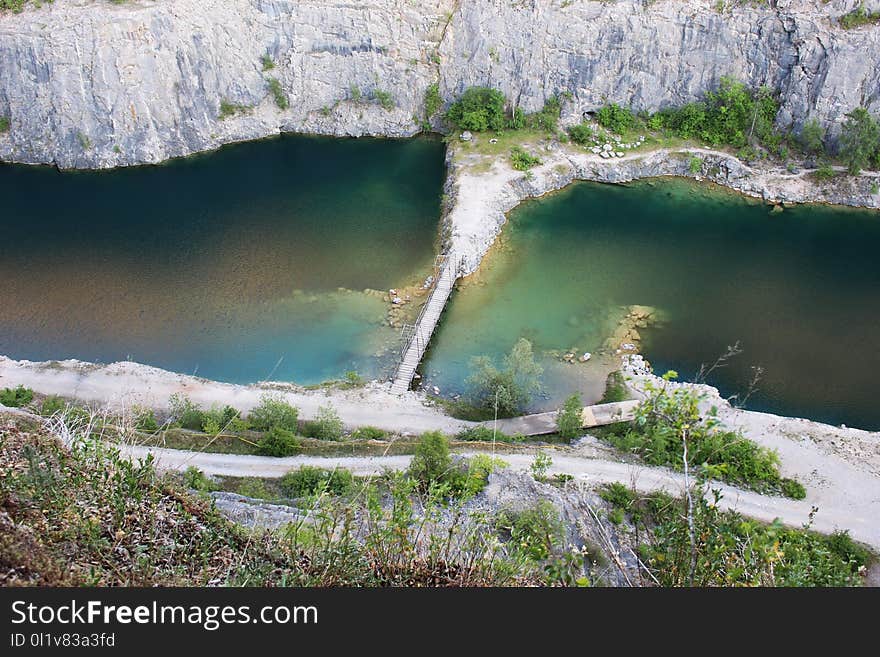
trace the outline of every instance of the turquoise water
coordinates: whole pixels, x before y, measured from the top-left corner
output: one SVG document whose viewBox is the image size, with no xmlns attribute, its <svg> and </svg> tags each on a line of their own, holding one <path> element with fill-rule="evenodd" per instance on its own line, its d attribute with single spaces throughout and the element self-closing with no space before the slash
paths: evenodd
<svg viewBox="0 0 880 657">
<path fill-rule="evenodd" d="M 428 273 L 433 257 L 444 171 L 443 143 L 438 140 L 352 140 L 288 136 L 225 147 L 214 153 L 148 166 L 104 172 L 60 172 L 47 167 L 0 166 L 0 309 L 0 354 L 35 360 L 74 358 L 102 362 L 127 359 L 230 382 L 251 382 L 268 378 L 309 384 L 336 377 L 354 369 L 367 376 L 378 374 L 386 348 L 396 344 L 396 333 L 384 325 L 387 308 L 380 295 L 363 294 L 364 289 L 386 290 L 413 282 Z"/>
<path fill-rule="evenodd" d="M 573 349 L 597 354 L 628 306 L 635 304 L 657 307 L 663 322 L 640 331 L 642 352 L 659 373 L 671 368 L 690 381 L 703 363 L 711 363 L 738 340 L 743 352 L 708 378 L 726 394 L 746 393 L 756 365 L 764 369 L 756 391 L 746 402 L 749 408 L 874 429 L 880 428 L 876 378 L 880 361 L 880 212 L 805 205 L 774 213 L 767 205 L 727 192 L 681 180 L 663 180 L 620 186 L 579 183 L 545 199 L 527 202 L 511 213 L 502 247 L 492 252 L 474 282 L 465 283 L 454 295 L 422 370 L 428 381 L 450 395 L 463 391 L 471 355 L 505 353 L 521 335 L 531 339 L 538 351 Z M 545 354 L 547 397 L 536 400 L 533 409 L 550 408 L 576 388 L 590 401 L 598 398 L 609 362 L 620 360 L 612 354 L 606 358 L 596 354 L 588 364 L 567 365 Z"/>
</svg>

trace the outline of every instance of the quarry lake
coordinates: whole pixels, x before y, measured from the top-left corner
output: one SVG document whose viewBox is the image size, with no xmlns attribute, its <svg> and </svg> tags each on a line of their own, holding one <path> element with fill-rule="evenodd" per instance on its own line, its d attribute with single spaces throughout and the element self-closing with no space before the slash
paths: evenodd
<svg viewBox="0 0 880 657">
<path fill-rule="evenodd" d="M 284 137 L 226 147 L 214 153 L 148 166 L 101 172 L 59 172 L 48 167 L 0 166 L 0 309 L 0 354 L 33 360 L 79 359 L 106 363 L 126 359 L 228 382 L 246 383 L 269 379 L 312 384 L 356 371 L 369 378 L 390 372 L 399 332 L 387 326 L 382 290 L 420 283 L 431 270 L 438 239 L 444 169 L 444 144 L 438 139 L 388 140 Z M 471 357 L 485 354 L 499 358 L 522 336 L 531 340 L 545 368 L 545 393 L 530 410 L 552 409 L 576 388 L 588 403 L 601 398 L 607 373 L 620 364 L 620 345 L 632 342 L 660 373 L 673 368 L 687 381 L 737 341 L 743 351 L 707 378 L 726 395 L 746 392 L 757 366 L 762 375 L 746 407 L 872 429 L 880 428 L 880 407 L 874 399 L 880 361 L 880 217 L 876 212 L 804 205 L 777 211 L 760 202 L 705 185 L 670 178 L 619 186 L 582 183 L 518 207 L 478 272 L 459 283 L 422 365 L 423 382 L 451 397 L 465 392 Z"/>
<path fill-rule="evenodd" d="M 775 212 L 766 204 L 727 191 L 678 179 L 663 179 L 622 186 L 579 183 L 549 197 L 524 203 L 512 212 L 501 241 L 489 254 L 475 280 L 463 283 L 451 300 L 422 370 L 428 382 L 449 395 L 461 391 L 471 355 L 501 356 L 523 335 L 544 355 L 546 396 L 534 408 L 553 408 L 574 386 L 583 390 L 585 402 L 599 399 L 608 367 L 620 362 L 620 328 L 633 305 L 655 308 L 654 326 L 636 329 L 642 351 L 658 374 L 674 368 L 683 380 L 692 380 L 703 363 L 709 364 L 738 341 L 743 352 L 707 378 L 726 395 L 747 392 L 756 365 L 764 370 L 747 408 L 873 429 L 880 428 L 877 376 L 880 371 L 880 216 L 876 212 L 818 206 L 799 206 Z M 587 363 L 560 361 L 569 352 L 580 358 L 586 351 L 594 355 Z"/>
<path fill-rule="evenodd" d="M 375 356 L 396 344 L 397 332 L 384 325 L 387 306 L 379 296 L 362 293 L 365 288 L 383 290 L 413 282 L 430 271 L 435 248 L 444 171 L 444 147 L 440 140 L 339 139 L 288 136 L 225 147 L 213 153 L 146 166 L 103 172 L 60 172 L 47 167 L 0 166 L 0 282 L 0 354 L 35 360 L 74 358 L 102 362 L 129 359 L 177 371 L 233 382 L 251 382 L 271 378 L 309 384 L 340 376 L 350 370 L 375 376 L 384 362 Z"/>
</svg>

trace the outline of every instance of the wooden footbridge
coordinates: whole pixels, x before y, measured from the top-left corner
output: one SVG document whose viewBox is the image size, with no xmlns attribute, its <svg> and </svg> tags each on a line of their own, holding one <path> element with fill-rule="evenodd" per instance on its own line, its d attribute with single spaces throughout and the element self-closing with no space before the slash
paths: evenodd
<svg viewBox="0 0 880 657">
<path fill-rule="evenodd" d="M 403 344 L 392 381 L 391 391 L 396 394 L 402 394 L 408 390 L 418 366 L 424 354 L 457 279 L 461 276 L 463 260 L 455 253 L 439 256 L 435 265 L 435 273 L 431 291 L 414 324 L 405 324 L 401 332 Z"/>
</svg>

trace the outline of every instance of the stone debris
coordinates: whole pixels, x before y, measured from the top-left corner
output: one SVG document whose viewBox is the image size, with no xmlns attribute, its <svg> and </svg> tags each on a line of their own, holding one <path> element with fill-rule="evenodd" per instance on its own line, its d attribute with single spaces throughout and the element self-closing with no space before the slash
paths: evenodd
<svg viewBox="0 0 880 657">
<path fill-rule="evenodd" d="M 473 137 L 472 133 L 469 131 L 465 131 L 460 134 L 460 139 L 463 141 L 468 142 L 472 141 Z"/>
<path fill-rule="evenodd" d="M 586 362 L 590 360 L 592 355 L 590 352 L 586 352 L 580 356 L 578 360 L 581 362 Z"/>
</svg>

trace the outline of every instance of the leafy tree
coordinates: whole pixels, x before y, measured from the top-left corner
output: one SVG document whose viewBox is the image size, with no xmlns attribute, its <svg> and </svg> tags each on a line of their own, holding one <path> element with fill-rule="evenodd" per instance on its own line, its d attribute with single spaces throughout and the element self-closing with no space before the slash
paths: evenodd
<svg viewBox="0 0 880 657">
<path fill-rule="evenodd" d="M 426 119 L 430 119 L 433 115 L 437 113 L 442 105 L 442 99 L 439 90 L 439 83 L 432 83 L 426 90 L 424 102 L 425 114 Z"/>
<path fill-rule="evenodd" d="M 319 407 L 316 419 L 307 424 L 306 435 L 322 440 L 339 440 L 343 434 L 343 423 L 335 408 L 331 405 Z"/>
<path fill-rule="evenodd" d="M 880 156 L 880 124 L 866 109 L 860 107 L 849 112 L 843 125 L 840 139 L 841 155 L 848 168 L 850 174 L 858 175 L 862 169 L 866 168 Z"/>
<path fill-rule="evenodd" d="M 557 430 L 560 436 L 567 439 L 572 439 L 581 435 L 583 427 L 582 411 L 583 405 L 581 398 L 578 394 L 574 394 L 567 399 L 557 415 Z"/>
<path fill-rule="evenodd" d="M 431 484 L 441 483 L 452 469 L 452 460 L 447 437 L 438 431 L 431 431 L 423 433 L 416 448 L 409 467 L 409 475 L 418 482 L 423 489 L 429 488 Z"/>
<path fill-rule="evenodd" d="M 825 129 L 816 118 L 806 121 L 802 129 L 799 137 L 799 141 L 803 149 L 808 153 L 814 155 L 818 155 L 824 152 L 824 147 Z"/>
<path fill-rule="evenodd" d="M 293 432 L 276 425 L 270 428 L 263 436 L 258 443 L 257 448 L 258 453 L 262 455 L 280 457 L 290 456 L 296 454 L 299 448 L 299 441 Z"/>
<path fill-rule="evenodd" d="M 202 426 L 204 421 L 204 412 L 184 394 L 176 393 L 170 396 L 169 403 L 171 416 L 174 421 L 180 426 L 187 429 L 198 431 L 202 430 Z"/>
<path fill-rule="evenodd" d="M 457 101 L 451 105 L 446 114 L 447 119 L 461 129 L 476 131 L 494 130 L 499 131 L 507 127 L 505 112 L 506 98 L 500 91 L 486 87 L 472 87 L 467 89 Z"/>
<path fill-rule="evenodd" d="M 612 103 L 601 108 L 597 113 L 597 120 L 599 124 L 615 133 L 622 134 L 635 125 L 635 117 L 630 109 Z"/>
<path fill-rule="evenodd" d="M 543 367 L 535 361 L 532 345 L 528 340 L 521 338 L 504 358 L 502 368 L 498 369 L 490 358 L 485 356 L 477 357 L 472 360 L 472 375 L 467 379 L 472 388 L 475 404 L 486 409 L 497 409 L 499 415 L 511 416 L 521 411 L 528 402 L 532 395 L 541 389 L 540 379 L 543 373 Z"/>
<path fill-rule="evenodd" d="M 582 124 L 575 125 L 568 128 L 568 133 L 571 140 L 575 143 L 583 145 L 589 143 L 594 134 L 589 124 L 585 123 L 580 123 Z"/>
<path fill-rule="evenodd" d="M 260 404 L 252 409 L 248 417 L 252 428 L 258 431 L 267 431 L 277 427 L 294 433 L 298 428 L 298 409 L 285 401 L 279 396 L 267 394 L 261 397 Z"/>
</svg>

